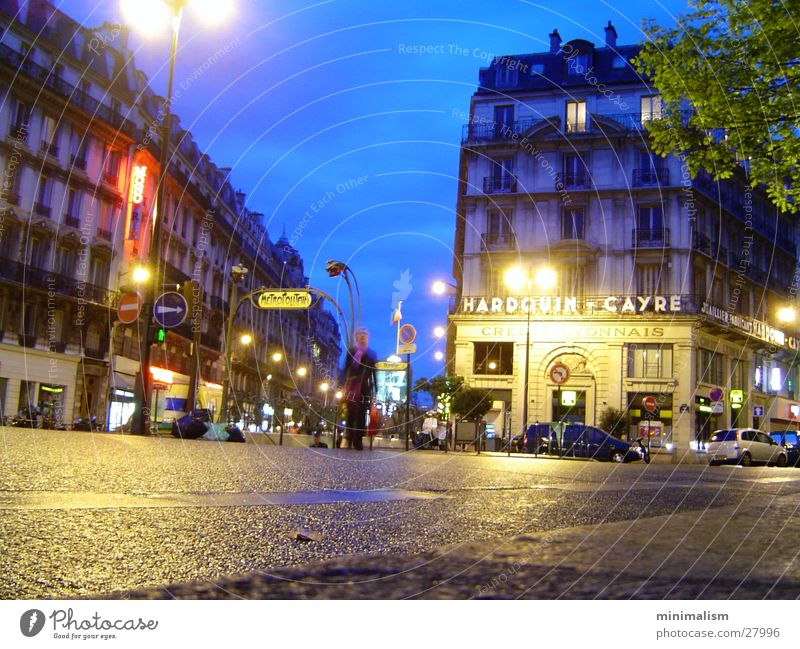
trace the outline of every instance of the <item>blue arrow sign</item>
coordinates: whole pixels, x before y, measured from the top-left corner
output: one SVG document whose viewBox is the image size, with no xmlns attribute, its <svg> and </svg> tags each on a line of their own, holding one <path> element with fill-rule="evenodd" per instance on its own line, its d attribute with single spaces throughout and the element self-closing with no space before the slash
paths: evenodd
<svg viewBox="0 0 800 649">
<path fill-rule="evenodd" d="M 159 325 L 165 328 L 173 328 L 178 326 L 183 323 L 188 314 L 188 305 L 184 296 L 176 292 L 165 292 L 157 298 L 154 304 L 154 308 L 153 312 L 154 318 Z"/>
</svg>

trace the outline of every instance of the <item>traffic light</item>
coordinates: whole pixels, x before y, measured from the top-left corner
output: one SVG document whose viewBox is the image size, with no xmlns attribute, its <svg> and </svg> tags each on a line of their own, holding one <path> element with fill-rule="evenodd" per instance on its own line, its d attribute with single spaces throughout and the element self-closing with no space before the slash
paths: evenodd
<svg viewBox="0 0 800 649">
<path fill-rule="evenodd" d="M 161 344 L 165 342 L 166 338 L 166 329 L 162 327 L 161 327 L 157 329 L 156 334 L 156 343 Z"/>
</svg>

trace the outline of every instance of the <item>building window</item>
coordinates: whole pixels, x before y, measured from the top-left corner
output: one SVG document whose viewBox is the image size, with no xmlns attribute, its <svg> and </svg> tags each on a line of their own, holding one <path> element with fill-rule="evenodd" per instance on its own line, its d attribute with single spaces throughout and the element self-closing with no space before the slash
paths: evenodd
<svg viewBox="0 0 800 649">
<path fill-rule="evenodd" d="M 643 123 L 655 119 L 661 119 L 662 115 L 662 103 L 660 95 L 646 95 L 641 97 L 641 122 Z"/>
<path fill-rule="evenodd" d="M 38 215 L 49 217 L 51 212 L 50 205 L 52 193 L 53 180 L 45 176 L 40 176 L 37 192 L 37 200 L 34 206 L 34 210 Z"/>
<path fill-rule="evenodd" d="M 57 139 L 58 141 L 57 127 L 57 123 L 56 119 L 46 114 L 42 116 L 41 129 L 41 151 L 46 154 L 57 156 L 58 152 Z"/>
<path fill-rule="evenodd" d="M 478 374 L 501 375 L 509 375 L 513 374 L 513 361 L 514 343 L 496 342 L 477 342 L 473 344 L 474 348 L 474 360 L 473 373 Z"/>
<path fill-rule="evenodd" d="M 78 227 L 77 223 L 79 218 L 81 203 L 81 193 L 79 189 L 74 187 L 70 187 L 67 194 L 66 209 L 65 214 L 68 220 L 67 226 Z"/>
<path fill-rule="evenodd" d="M 582 265 L 567 266 L 563 265 L 559 274 L 559 291 L 561 296 L 573 297 L 582 297 L 585 293 L 585 284 L 586 268 Z"/>
<path fill-rule="evenodd" d="M 666 263 L 659 263 L 657 264 L 636 264 L 635 271 L 636 289 L 638 295 L 643 296 L 662 295 L 666 293 Z"/>
<path fill-rule="evenodd" d="M 725 372 L 724 370 L 725 360 L 724 356 L 713 351 L 700 348 L 697 353 L 697 372 L 698 382 L 721 386 L 725 384 Z"/>
<path fill-rule="evenodd" d="M 513 132 L 514 114 L 514 109 L 513 105 L 502 105 L 494 107 L 494 134 L 495 138 L 510 137 Z"/>
<path fill-rule="evenodd" d="M 633 244 L 647 246 L 669 244 L 665 239 L 666 231 L 664 227 L 663 216 L 663 208 L 659 205 L 655 206 L 639 206 L 637 213 L 637 225 Z"/>
<path fill-rule="evenodd" d="M 585 239 L 585 208 L 581 206 L 564 208 L 562 216 L 562 239 Z"/>
<path fill-rule="evenodd" d="M 564 186 L 570 188 L 580 188 L 588 186 L 588 170 L 582 156 L 577 154 L 565 154 L 563 161 L 563 178 Z"/>
<path fill-rule="evenodd" d="M 484 189 L 486 193 L 507 192 L 512 192 L 516 190 L 516 180 L 513 173 L 513 159 L 511 158 L 492 160 L 491 175 L 485 181 L 485 185 Z"/>
<path fill-rule="evenodd" d="M 59 247 L 58 256 L 58 264 L 56 270 L 59 274 L 70 277 L 72 277 L 77 267 L 77 253 L 75 248 L 66 245 Z"/>
<path fill-rule="evenodd" d="M 39 235 L 35 235 L 28 238 L 26 253 L 26 264 L 34 268 L 44 268 L 45 262 L 47 258 L 47 244 Z"/>
<path fill-rule="evenodd" d="M 92 258 L 91 273 L 91 283 L 97 286 L 104 288 L 108 286 L 109 272 L 110 264 L 107 258 L 101 256 Z"/>
<path fill-rule="evenodd" d="M 627 354 L 627 377 L 632 378 L 672 378 L 673 364 L 673 346 L 668 344 L 661 345 L 657 344 L 627 344 L 626 348 Z"/>
<path fill-rule="evenodd" d="M 496 68 L 496 86 L 499 88 L 506 88 L 516 86 L 518 77 L 516 63 L 513 61 L 503 58 Z"/>
<path fill-rule="evenodd" d="M 568 133 L 581 133 L 586 131 L 586 105 L 585 101 L 568 101 L 566 104 L 566 124 Z"/>
<path fill-rule="evenodd" d="M 514 242 L 513 231 L 511 221 L 511 214 L 500 210 L 492 210 L 487 213 L 486 230 L 484 241 L 487 245 L 498 245 L 512 247 Z"/>
<path fill-rule="evenodd" d="M 12 121 L 11 135 L 20 139 L 24 142 L 27 138 L 27 131 L 29 126 L 30 112 L 30 108 L 27 103 L 20 100 L 16 101 L 13 123 Z"/>
<path fill-rule="evenodd" d="M 589 68 L 590 62 L 590 55 L 585 53 L 582 54 L 573 52 L 566 60 L 567 68 L 567 74 L 570 76 L 580 76 L 586 74 Z"/>
<path fill-rule="evenodd" d="M 617 55 L 613 57 L 611 65 L 612 69 L 624 69 L 627 65 L 627 61 L 622 55 Z"/>
<path fill-rule="evenodd" d="M 104 165 L 103 177 L 104 181 L 112 185 L 118 185 L 121 158 L 120 151 L 113 149 L 110 147 L 106 147 Z"/>
</svg>

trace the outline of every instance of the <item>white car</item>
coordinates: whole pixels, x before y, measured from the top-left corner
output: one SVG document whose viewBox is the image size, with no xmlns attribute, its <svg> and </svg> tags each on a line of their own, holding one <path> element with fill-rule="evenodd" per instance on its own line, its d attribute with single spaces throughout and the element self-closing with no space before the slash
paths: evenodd
<svg viewBox="0 0 800 649">
<path fill-rule="evenodd" d="M 774 440 L 765 432 L 750 428 L 739 428 L 735 429 L 719 430 L 713 433 L 707 446 L 707 454 L 709 465 L 715 465 L 727 462 L 737 463 L 743 466 L 749 466 L 754 463 L 761 463 L 783 467 L 787 466 L 788 461 L 785 449 Z"/>
</svg>

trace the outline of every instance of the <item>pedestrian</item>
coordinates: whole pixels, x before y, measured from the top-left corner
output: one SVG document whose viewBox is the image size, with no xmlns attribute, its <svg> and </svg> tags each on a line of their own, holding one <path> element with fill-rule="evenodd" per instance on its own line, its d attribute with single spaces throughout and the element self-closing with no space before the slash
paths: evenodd
<svg viewBox="0 0 800 649">
<path fill-rule="evenodd" d="M 327 444 L 321 441 L 321 431 L 318 429 L 314 431 L 312 445 L 311 443 L 310 448 L 328 448 Z"/>
<path fill-rule="evenodd" d="M 359 327 L 355 334 L 355 344 L 347 350 L 343 372 L 343 390 L 346 409 L 345 429 L 348 435 L 350 447 L 356 450 L 363 450 L 362 440 L 366 430 L 367 418 L 373 398 L 376 385 L 375 374 L 376 355 L 368 346 L 369 338 L 368 330 Z"/>
</svg>

